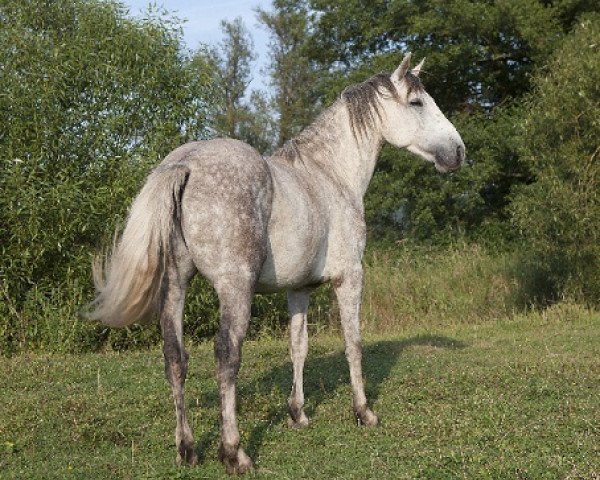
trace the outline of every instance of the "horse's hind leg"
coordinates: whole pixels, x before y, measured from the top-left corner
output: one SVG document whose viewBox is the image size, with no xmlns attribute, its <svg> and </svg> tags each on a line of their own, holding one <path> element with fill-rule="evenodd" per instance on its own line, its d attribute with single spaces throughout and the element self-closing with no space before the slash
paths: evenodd
<svg viewBox="0 0 600 480">
<path fill-rule="evenodd" d="M 221 405 L 221 442 L 219 450 L 219 456 L 229 474 L 240 474 L 252 469 L 252 462 L 240 445 L 240 437 L 236 417 L 236 393 L 235 384 L 241 361 L 242 344 L 250 318 L 250 310 L 254 285 L 254 280 L 244 278 L 243 273 L 233 275 L 224 275 L 214 284 L 219 298 L 221 313 L 219 331 L 215 340 L 215 353 Z M 239 266 L 240 271 L 244 270 L 243 266 Z"/>
<path fill-rule="evenodd" d="M 163 348 L 165 363 L 165 371 L 166 377 L 171 386 L 175 405 L 176 419 L 176 429 L 175 436 L 177 452 L 176 462 L 180 465 L 184 464 L 193 465 L 197 464 L 198 459 L 194 449 L 194 443 L 193 436 L 186 417 L 184 398 L 184 386 L 188 364 L 188 355 L 184 348 L 183 335 L 183 312 L 185 292 L 189 281 L 195 270 L 191 259 L 187 264 L 183 261 L 178 270 L 174 265 L 168 265 L 163 285 L 163 291 L 160 321 L 163 338 Z"/>
<path fill-rule="evenodd" d="M 290 355 L 293 365 L 293 384 L 291 393 L 288 402 L 289 410 L 291 418 L 288 423 L 290 427 L 295 427 L 299 428 L 308 426 L 309 420 L 303 409 L 304 403 L 303 380 L 303 369 L 308 350 L 307 313 L 309 302 L 309 291 L 305 290 L 288 291 L 288 309 L 290 317 L 290 338 L 289 345 Z"/>
<path fill-rule="evenodd" d="M 370 426 L 377 425 L 379 419 L 368 407 L 363 383 L 362 370 L 362 353 L 359 316 L 362 291 L 362 270 L 356 269 L 347 273 L 339 283 L 334 285 L 340 311 L 341 323 L 345 339 L 346 355 L 349 365 L 353 396 L 353 405 L 355 416 L 360 424 Z"/>
</svg>

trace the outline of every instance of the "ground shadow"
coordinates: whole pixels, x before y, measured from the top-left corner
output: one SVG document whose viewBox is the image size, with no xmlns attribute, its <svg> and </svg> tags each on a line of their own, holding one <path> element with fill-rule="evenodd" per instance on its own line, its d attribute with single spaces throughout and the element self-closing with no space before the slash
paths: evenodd
<svg viewBox="0 0 600 480">
<path fill-rule="evenodd" d="M 460 349 L 466 346 L 463 342 L 444 336 L 426 334 L 414 336 L 403 340 L 388 340 L 367 344 L 363 349 L 363 373 L 366 379 L 366 393 L 371 405 L 377 401 L 383 384 L 396 364 L 403 350 L 412 346 L 428 346 L 451 349 Z M 305 394 L 307 401 L 306 413 L 311 418 L 321 403 L 332 396 L 339 387 L 348 387 L 348 409 L 351 404 L 348 367 L 343 348 L 343 344 L 340 339 L 340 347 L 333 353 L 308 356 L 305 366 Z M 287 392 L 291 389 L 292 373 L 291 361 L 287 361 L 271 369 L 255 383 L 255 390 L 250 392 L 246 389 L 246 394 L 264 396 L 275 389 L 282 391 L 287 399 Z M 270 426 L 286 421 L 288 415 L 287 408 L 274 408 L 268 412 L 267 419 L 253 429 L 246 447 L 251 457 L 255 459 L 259 457 L 262 444 Z"/>
<path fill-rule="evenodd" d="M 463 342 L 445 336 L 424 334 L 401 340 L 387 340 L 366 344 L 363 349 L 363 372 L 366 379 L 366 394 L 371 405 L 377 401 L 383 384 L 398 361 L 403 350 L 412 346 L 426 346 L 450 349 L 462 349 L 467 345 Z M 340 338 L 340 345 L 333 353 L 309 354 L 305 366 L 305 394 L 307 401 L 306 412 L 310 419 L 322 403 L 332 396 L 338 388 L 346 387 L 348 391 L 348 409 L 351 404 L 348 367 L 343 348 L 343 342 Z M 240 404 L 246 403 L 255 404 L 262 399 L 266 398 L 275 390 L 279 390 L 286 399 L 292 380 L 292 366 L 290 361 L 282 359 L 281 363 L 273 367 L 258 379 L 239 381 L 238 399 Z M 249 455 L 256 460 L 259 456 L 266 434 L 271 426 L 285 422 L 288 416 L 287 408 L 276 403 L 268 411 L 264 420 L 252 430 L 245 446 Z M 215 445 L 219 437 L 219 423 L 215 422 L 196 442 L 196 449 L 200 463 L 204 462 L 208 450 Z M 203 406 L 207 408 L 218 408 L 219 398 L 216 388 L 203 394 Z"/>
</svg>

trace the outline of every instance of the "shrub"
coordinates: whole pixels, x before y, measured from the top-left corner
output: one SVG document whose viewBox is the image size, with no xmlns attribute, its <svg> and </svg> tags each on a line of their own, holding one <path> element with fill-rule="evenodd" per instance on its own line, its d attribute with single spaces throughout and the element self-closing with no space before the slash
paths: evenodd
<svg viewBox="0 0 600 480">
<path fill-rule="evenodd" d="M 123 218 L 147 171 L 170 150 L 187 139 L 206 137 L 211 105 L 212 72 L 192 67 L 181 46 L 177 25 L 164 18 L 129 20 L 121 4 L 94 0 L 67 0 L 58 2 L 6 0 L 0 6 L 0 203 L 0 304 L 0 350 L 7 352 L 20 348 L 44 348 L 54 339 L 59 350 L 76 341 L 78 328 L 77 311 L 90 298 L 91 288 L 90 264 L 92 255 L 99 245 L 108 243 L 116 224 Z"/>
<path fill-rule="evenodd" d="M 535 174 L 536 182 L 517 190 L 512 207 L 514 225 L 527 243 L 524 247 L 523 261 L 533 273 L 529 278 L 545 279 L 537 286 L 530 283 L 529 288 L 536 300 L 544 302 L 566 297 L 600 306 L 600 161 L 600 14 L 583 17 L 573 32 L 568 36 L 546 69 L 534 78 L 535 90 L 527 99 L 528 110 L 519 139 L 523 157 Z"/>
</svg>

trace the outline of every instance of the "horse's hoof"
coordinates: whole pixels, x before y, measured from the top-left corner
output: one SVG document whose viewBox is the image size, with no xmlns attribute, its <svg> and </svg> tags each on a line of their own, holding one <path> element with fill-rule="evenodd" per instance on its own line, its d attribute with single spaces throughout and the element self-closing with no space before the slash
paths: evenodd
<svg viewBox="0 0 600 480">
<path fill-rule="evenodd" d="M 298 419 L 290 418 L 288 418 L 288 427 L 292 428 L 296 428 L 300 429 L 305 428 L 309 426 L 309 420 L 307 416 L 303 413 L 302 413 Z"/>
<path fill-rule="evenodd" d="M 378 425 L 379 421 L 377 416 L 371 410 L 365 406 L 363 408 L 355 410 L 355 414 L 357 421 L 359 425 L 368 426 L 374 426 Z"/>
<path fill-rule="evenodd" d="M 251 460 L 241 447 L 236 448 L 238 449 L 227 449 L 221 444 L 219 451 L 219 458 L 224 465 L 227 473 L 231 475 L 243 474 L 253 470 L 253 464 Z"/>
<path fill-rule="evenodd" d="M 198 457 L 192 445 L 181 449 L 177 454 L 176 461 L 177 465 L 182 466 L 196 466 L 198 463 Z"/>
</svg>

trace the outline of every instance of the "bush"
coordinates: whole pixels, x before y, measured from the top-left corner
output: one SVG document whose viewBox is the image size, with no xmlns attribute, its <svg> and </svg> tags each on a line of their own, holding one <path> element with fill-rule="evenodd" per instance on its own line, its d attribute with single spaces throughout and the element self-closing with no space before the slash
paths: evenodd
<svg viewBox="0 0 600 480">
<path fill-rule="evenodd" d="M 109 243 L 116 224 L 123 219 L 131 199 L 137 192 L 148 170 L 173 148 L 187 139 L 207 137 L 207 119 L 211 112 L 212 72 L 192 67 L 182 50 L 177 25 L 164 18 L 129 20 L 120 4 L 94 0 L 67 0 L 58 2 L 6 0 L 0 4 L 0 91 L 0 293 L 3 305 L 0 309 L 0 351 L 7 352 L 24 348 L 46 348 L 52 342 L 59 350 L 78 343 L 78 329 L 90 330 L 76 320 L 78 310 L 90 297 L 92 287 L 90 269 L 91 257 L 99 245 Z"/>
<path fill-rule="evenodd" d="M 522 261 L 537 272 L 534 277 L 546 279 L 535 292 L 535 285 L 530 285 L 536 301 L 545 302 L 567 297 L 600 306 L 600 164 L 599 160 L 600 150 L 600 14 L 583 17 L 572 33 L 567 37 L 547 68 L 534 79 L 535 90 L 527 99 L 528 110 L 519 139 L 523 157 L 536 176 L 536 182 L 517 190 L 512 207 L 514 225 L 527 243 Z"/>
</svg>

